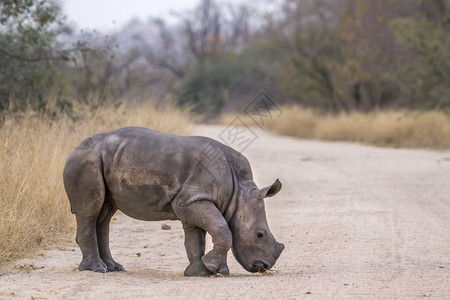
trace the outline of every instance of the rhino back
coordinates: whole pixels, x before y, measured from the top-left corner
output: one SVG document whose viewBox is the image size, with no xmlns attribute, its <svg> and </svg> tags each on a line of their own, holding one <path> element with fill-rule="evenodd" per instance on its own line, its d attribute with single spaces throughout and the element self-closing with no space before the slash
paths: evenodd
<svg viewBox="0 0 450 300">
<path fill-rule="evenodd" d="M 91 151 L 97 152 L 101 156 L 103 175 L 107 189 L 106 193 L 112 204 L 125 213 L 137 219 L 148 220 L 177 219 L 171 207 L 171 203 L 179 193 L 180 197 L 177 197 L 177 203 L 189 202 L 189 196 L 193 197 L 192 193 L 208 196 L 218 180 L 222 187 L 231 185 L 226 178 L 216 178 L 210 175 L 214 170 L 208 169 L 207 165 L 201 162 L 203 150 L 215 141 L 204 137 L 186 137 L 171 135 L 140 127 L 126 127 L 120 129 L 95 135 L 83 142 L 78 148 L 87 148 Z M 226 169 L 228 162 L 222 160 L 218 162 Z M 221 188 L 222 194 L 227 192 L 227 188 Z M 181 188 L 191 193 L 180 193 Z"/>
</svg>

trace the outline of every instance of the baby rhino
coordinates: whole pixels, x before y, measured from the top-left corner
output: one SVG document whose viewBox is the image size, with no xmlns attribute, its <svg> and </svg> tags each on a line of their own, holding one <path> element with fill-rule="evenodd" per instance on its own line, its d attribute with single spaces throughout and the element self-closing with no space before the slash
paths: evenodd
<svg viewBox="0 0 450 300">
<path fill-rule="evenodd" d="M 139 127 L 127 127 L 91 136 L 83 141 L 68 157 L 63 174 L 65 189 L 69 199 L 72 213 L 76 215 L 77 226 L 76 241 L 81 249 L 83 257 L 78 269 L 105 273 L 109 271 L 124 271 L 124 267 L 113 259 L 109 247 L 109 226 L 111 218 L 118 209 L 127 215 L 140 220 L 181 220 L 185 234 L 185 246 L 189 262 L 184 274 L 188 276 L 208 276 L 219 273 L 228 276 L 227 253 L 230 248 L 239 263 L 249 272 L 261 272 L 272 268 L 285 246 L 275 240 L 267 224 L 263 198 L 276 195 L 282 186 L 279 180 L 260 190 L 253 181 L 251 168 L 247 159 L 238 152 L 210 138 L 196 136 L 190 137 L 177 136 Z M 205 254 L 205 235 L 207 231 L 212 237 L 213 249 Z"/>
</svg>

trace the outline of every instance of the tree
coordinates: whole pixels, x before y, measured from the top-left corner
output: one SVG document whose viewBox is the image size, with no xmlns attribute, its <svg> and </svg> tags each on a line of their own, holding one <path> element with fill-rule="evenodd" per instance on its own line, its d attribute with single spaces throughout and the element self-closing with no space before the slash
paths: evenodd
<svg viewBox="0 0 450 300">
<path fill-rule="evenodd" d="M 342 5 L 342 1 L 319 0 L 321 1 L 286 1 L 283 7 L 285 16 L 280 28 L 281 33 L 278 38 L 280 44 L 287 49 L 286 54 L 288 58 L 285 75 L 281 84 L 294 93 L 291 97 L 304 104 L 324 108 L 331 111 L 349 110 L 349 107 L 337 71 L 343 60 L 343 43 L 338 37 L 336 29 L 339 23 L 339 11 Z"/>
<path fill-rule="evenodd" d="M 158 42 L 151 45 L 143 40 L 146 50 L 146 57 L 150 64 L 157 68 L 167 71 L 172 74 L 175 78 L 180 79 L 184 77 L 189 69 L 199 61 L 213 57 L 219 57 L 238 50 L 250 40 L 249 22 L 250 16 L 247 7 L 243 5 L 237 7 L 229 5 L 227 6 L 222 5 L 213 0 L 202 0 L 196 8 L 192 11 L 181 13 L 179 12 L 175 14 L 179 21 L 178 25 L 170 27 L 166 25 L 164 21 L 160 19 L 156 19 L 152 22 L 157 26 L 159 34 L 159 38 Z"/>
<path fill-rule="evenodd" d="M 231 95 L 238 84 L 248 76 L 249 71 L 246 67 L 245 63 L 235 54 L 231 53 L 227 55 L 223 55 L 219 58 L 206 58 L 202 60 L 198 60 L 196 64 L 188 72 L 181 82 L 177 92 L 177 103 L 181 106 L 191 107 L 194 112 L 202 114 L 207 118 L 217 116 L 221 111 L 230 101 Z"/>
<path fill-rule="evenodd" d="M 65 25 L 64 20 L 60 13 L 60 8 L 55 2 L 39 0 L 3 0 L 0 4 L 0 110 L 7 109 L 12 103 L 15 108 L 21 109 L 28 102 L 37 108 L 45 105 L 45 97 L 51 87 L 55 85 L 58 80 L 56 76 L 56 66 L 61 62 L 67 60 L 72 49 L 63 47 L 62 43 L 56 39 L 62 35 L 69 33 L 70 29 Z"/>
<path fill-rule="evenodd" d="M 401 70 L 401 73 L 406 92 L 411 99 L 415 100 L 412 104 L 419 107 L 438 109 L 450 109 L 450 18 L 444 15 L 440 17 L 430 20 L 424 19 L 420 20 L 409 18 L 396 20 L 392 25 L 397 37 L 405 46 L 409 50 L 414 54 L 414 60 L 410 60 L 406 66 Z"/>
</svg>

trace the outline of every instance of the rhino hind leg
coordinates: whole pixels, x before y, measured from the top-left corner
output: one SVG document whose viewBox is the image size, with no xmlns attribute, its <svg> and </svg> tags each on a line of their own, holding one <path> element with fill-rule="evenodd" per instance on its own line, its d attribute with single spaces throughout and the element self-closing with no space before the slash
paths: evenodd
<svg viewBox="0 0 450 300">
<path fill-rule="evenodd" d="M 114 260 L 111 254 L 109 246 L 109 228 L 110 222 L 117 209 L 112 206 L 106 198 L 96 224 L 96 231 L 99 253 L 101 260 L 106 264 L 108 272 L 115 271 L 125 271 L 125 268 Z"/>
<path fill-rule="evenodd" d="M 214 273 L 208 270 L 204 265 L 201 258 L 205 255 L 205 239 L 206 231 L 199 227 L 190 225 L 186 223 L 183 223 L 183 226 L 185 234 L 185 246 L 190 265 L 185 269 L 184 276 L 192 276 L 207 277 L 213 275 Z"/>
<path fill-rule="evenodd" d="M 79 266 L 80 271 L 89 270 L 104 273 L 107 271 L 107 266 L 100 257 L 97 236 L 97 222 L 105 200 L 105 188 L 100 159 L 95 154 L 83 151 L 72 155 L 68 160 L 64 172 L 64 184 L 70 203 L 72 212 L 76 215 L 77 228 L 76 237 L 76 241 L 80 248 L 82 253 L 82 260 Z"/>
<path fill-rule="evenodd" d="M 100 259 L 99 253 L 96 235 L 96 220 L 80 215 L 76 215 L 77 225 L 76 243 L 80 246 L 83 258 L 79 266 L 79 271 L 90 270 L 95 272 L 106 273 L 107 271 L 107 267 L 105 263 Z"/>
<path fill-rule="evenodd" d="M 227 263 L 227 255 L 232 243 L 232 235 L 227 223 L 217 207 L 211 201 L 197 201 L 185 207 L 173 206 L 174 210 L 178 217 L 182 222 L 196 226 L 206 231 L 211 235 L 213 244 L 213 249 L 201 257 L 203 265 L 211 272 L 215 274 L 219 273 L 223 275 L 229 275 L 229 271 Z"/>
</svg>

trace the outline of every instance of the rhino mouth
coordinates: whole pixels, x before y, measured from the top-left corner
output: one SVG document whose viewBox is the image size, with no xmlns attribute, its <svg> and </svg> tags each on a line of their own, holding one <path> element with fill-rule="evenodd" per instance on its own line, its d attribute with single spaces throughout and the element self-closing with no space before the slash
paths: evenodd
<svg viewBox="0 0 450 300">
<path fill-rule="evenodd" d="M 285 247 L 283 243 L 277 243 L 277 250 L 275 255 L 272 259 L 268 260 L 264 259 L 258 260 L 253 262 L 247 270 L 253 273 L 259 272 L 263 272 L 272 268 L 275 263 L 281 254 Z"/>
<path fill-rule="evenodd" d="M 254 273 L 259 272 L 263 272 L 270 269 L 273 265 L 274 264 L 269 262 L 269 261 L 262 259 L 264 260 L 255 261 L 252 265 L 250 269 L 250 272 Z"/>
</svg>

